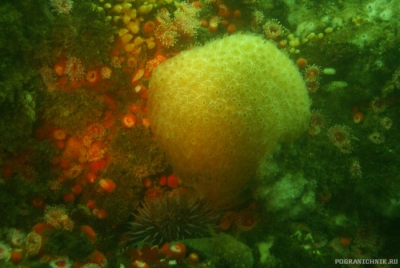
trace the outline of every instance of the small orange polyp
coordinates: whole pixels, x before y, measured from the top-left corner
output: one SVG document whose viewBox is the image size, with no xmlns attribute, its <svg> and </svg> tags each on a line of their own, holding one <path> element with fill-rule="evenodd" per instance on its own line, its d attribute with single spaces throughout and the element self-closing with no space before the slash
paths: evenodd
<svg viewBox="0 0 400 268">
<path fill-rule="evenodd" d="M 66 61 L 61 61 L 59 62 L 58 62 L 53 66 L 53 70 L 56 75 L 60 77 L 63 76 L 64 76 L 66 67 Z"/>
<path fill-rule="evenodd" d="M 176 176 L 172 174 L 170 175 L 169 175 L 167 179 L 167 183 L 168 187 L 173 188 L 177 188 L 179 184 L 179 178 Z"/>
<path fill-rule="evenodd" d="M 357 124 L 362 123 L 364 120 L 364 114 L 361 112 L 355 112 L 353 115 L 353 122 Z"/>
<path fill-rule="evenodd" d="M 106 219 L 108 216 L 107 211 L 104 209 L 94 209 L 92 213 L 100 219 Z"/>
<path fill-rule="evenodd" d="M 136 94 L 140 94 L 139 95 L 147 91 L 147 90 L 146 86 L 142 85 L 137 85 L 134 89 Z"/>
<path fill-rule="evenodd" d="M 91 87 L 97 84 L 101 79 L 101 75 L 99 70 L 89 70 L 86 75 L 86 79 Z"/>
<path fill-rule="evenodd" d="M 148 268 L 149 266 L 146 262 L 139 260 L 135 260 L 132 265 L 134 266 L 132 267 L 139 268 Z"/>
<path fill-rule="evenodd" d="M 177 243 L 170 246 L 170 250 L 172 255 L 172 258 L 176 260 L 181 260 L 185 257 L 186 251 L 186 246 L 182 243 Z"/>
<path fill-rule="evenodd" d="M 105 192 L 106 192 L 110 193 L 114 191 L 116 187 L 116 185 L 112 180 L 108 179 L 102 179 L 99 181 L 99 185 L 101 189 Z"/>
<path fill-rule="evenodd" d="M 137 121 L 136 117 L 134 115 L 130 114 L 127 114 L 123 116 L 121 122 L 122 120 L 122 125 L 126 128 L 131 128 L 136 125 Z"/>
</svg>

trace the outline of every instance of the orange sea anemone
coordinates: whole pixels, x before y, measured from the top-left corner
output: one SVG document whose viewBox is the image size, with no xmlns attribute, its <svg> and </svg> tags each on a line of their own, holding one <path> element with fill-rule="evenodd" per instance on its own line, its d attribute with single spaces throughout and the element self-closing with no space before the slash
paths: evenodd
<svg viewBox="0 0 400 268">
<path fill-rule="evenodd" d="M 88 82 L 90 86 L 95 86 L 99 81 L 100 83 L 101 78 L 102 78 L 101 74 L 99 70 L 89 70 L 86 75 L 86 79 Z"/>
<path fill-rule="evenodd" d="M 189 254 L 188 259 L 189 263 L 193 265 L 195 265 L 199 262 L 199 258 L 198 254 L 192 252 L 192 253 Z"/>
<path fill-rule="evenodd" d="M 101 179 L 99 182 L 99 187 L 105 192 L 110 193 L 114 191 L 116 187 L 116 184 L 110 179 Z"/>
<path fill-rule="evenodd" d="M 137 124 L 137 119 L 134 115 L 130 114 L 127 114 L 123 116 L 121 121 L 123 126 L 126 128 L 131 128 Z"/>
<path fill-rule="evenodd" d="M 64 130 L 60 129 L 56 129 L 53 131 L 53 135 L 54 139 L 59 141 L 61 140 L 65 140 L 67 136 L 66 132 Z"/>
<path fill-rule="evenodd" d="M 227 32 L 230 34 L 234 33 L 236 31 L 236 27 L 235 24 L 231 23 L 232 24 L 229 24 L 227 28 Z"/>
<path fill-rule="evenodd" d="M 53 70 L 56 75 L 60 77 L 64 75 L 65 73 L 66 65 L 66 61 L 64 60 L 59 62 L 58 62 L 53 66 Z"/>
<path fill-rule="evenodd" d="M 156 26 L 154 22 L 150 20 L 150 21 L 145 22 L 143 26 L 143 31 L 148 34 L 152 33 L 155 30 Z"/>
<path fill-rule="evenodd" d="M 179 178 L 176 176 L 172 174 L 167 177 L 167 184 L 170 188 L 174 188 L 178 187 L 179 183 Z"/>
<path fill-rule="evenodd" d="M 217 16 L 216 16 L 209 18 L 208 29 L 210 33 L 215 33 L 217 31 L 219 23 L 221 22 L 221 18 Z"/>
<path fill-rule="evenodd" d="M 353 122 L 357 124 L 362 123 L 364 120 L 364 114 L 362 112 L 358 111 L 354 113 L 353 116 Z"/>
<path fill-rule="evenodd" d="M 22 261 L 23 257 L 22 252 L 18 251 L 11 251 L 10 261 L 14 264 L 16 265 L 20 263 Z"/>
<path fill-rule="evenodd" d="M 186 251 L 186 246 L 182 243 L 176 243 L 170 246 L 170 250 L 172 255 L 172 258 L 176 260 L 181 260 L 185 257 Z"/>
<path fill-rule="evenodd" d="M 93 228 L 88 225 L 82 225 L 81 227 L 81 231 L 88 237 L 92 244 L 94 244 L 95 243 L 97 239 L 97 235 L 95 231 L 94 232 Z"/>
</svg>

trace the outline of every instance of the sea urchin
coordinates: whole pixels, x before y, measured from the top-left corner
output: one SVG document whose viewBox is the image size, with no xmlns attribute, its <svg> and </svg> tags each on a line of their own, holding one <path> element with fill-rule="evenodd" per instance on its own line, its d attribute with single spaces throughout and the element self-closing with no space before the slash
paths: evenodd
<svg viewBox="0 0 400 268">
<path fill-rule="evenodd" d="M 167 242 L 182 240 L 192 238 L 199 238 L 209 236 L 212 229 L 215 225 L 216 217 L 216 213 L 207 206 L 197 199 L 191 199 L 189 200 L 181 195 L 171 192 L 171 194 L 164 195 L 163 197 L 145 201 L 135 215 L 135 221 L 130 223 L 131 227 L 129 232 L 130 238 L 134 245 L 143 242 L 161 246 Z"/>
</svg>

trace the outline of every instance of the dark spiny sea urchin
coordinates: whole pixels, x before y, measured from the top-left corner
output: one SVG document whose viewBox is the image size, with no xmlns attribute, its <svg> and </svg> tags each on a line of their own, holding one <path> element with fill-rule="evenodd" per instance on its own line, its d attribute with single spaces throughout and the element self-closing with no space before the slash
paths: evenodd
<svg viewBox="0 0 400 268">
<path fill-rule="evenodd" d="M 142 207 L 138 208 L 134 222 L 130 223 L 131 227 L 129 232 L 130 240 L 133 245 L 143 242 L 161 246 L 167 242 L 182 240 L 192 238 L 198 238 L 210 236 L 210 231 L 215 227 L 216 215 L 215 211 L 211 210 L 209 206 L 196 199 L 188 199 L 177 193 L 173 194 L 167 194 L 160 198 L 157 198 L 143 202 Z"/>
</svg>

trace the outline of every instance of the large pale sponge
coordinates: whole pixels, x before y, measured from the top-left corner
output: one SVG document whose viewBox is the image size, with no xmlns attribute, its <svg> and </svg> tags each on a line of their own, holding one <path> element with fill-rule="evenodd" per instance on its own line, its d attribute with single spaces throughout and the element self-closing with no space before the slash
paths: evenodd
<svg viewBox="0 0 400 268">
<path fill-rule="evenodd" d="M 159 65 L 153 72 L 150 82 L 148 105 L 150 122 L 156 138 L 160 146 L 168 155 L 174 171 L 181 179 L 184 184 L 194 188 L 202 198 L 206 198 L 218 206 L 229 206 L 238 202 L 240 194 L 254 175 L 260 161 L 268 154 L 272 152 L 279 142 L 292 140 L 300 135 L 307 128 L 310 112 L 310 101 L 305 84 L 297 68 L 287 56 L 277 49 L 275 44 L 269 42 L 256 35 L 246 34 L 237 34 L 213 41 L 203 46 L 183 52 Z"/>
</svg>

